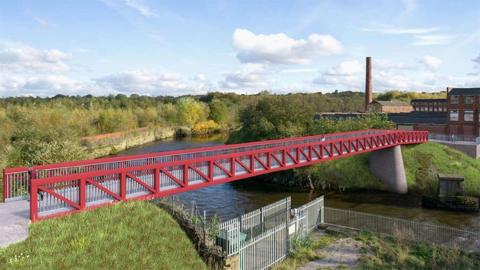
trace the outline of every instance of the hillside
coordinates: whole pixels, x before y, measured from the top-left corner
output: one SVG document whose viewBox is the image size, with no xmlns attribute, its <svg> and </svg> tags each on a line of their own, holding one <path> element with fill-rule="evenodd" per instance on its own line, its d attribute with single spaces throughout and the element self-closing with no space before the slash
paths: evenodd
<svg viewBox="0 0 480 270">
<path fill-rule="evenodd" d="M 153 204 L 138 202 L 120 203 L 114 206 L 83 213 L 36 223 L 30 226 L 30 235 L 27 240 L 0 250 L 0 269 L 207 269 L 188 237 L 171 216 L 163 210 Z"/>
<path fill-rule="evenodd" d="M 403 155 L 408 185 L 410 191 L 418 192 L 424 194 L 431 194 L 436 192 L 436 174 L 440 172 L 444 173 L 464 175 L 465 179 L 464 187 L 466 192 L 471 195 L 480 196 L 480 160 L 475 160 L 460 152 L 440 144 L 430 142 L 425 144 L 410 146 L 402 146 Z M 331 161 L 301 169 L 295 170 L 294 177 L 301 180 L 303 186 L 306 188 L 309 176 L 317 188 L 327 188 L 343 190 L 348 189 L 383 189 L 383 183 L 378 181 L 368 169 L 368 154 L 358 155 L 347 158 Z"/>
</svg>

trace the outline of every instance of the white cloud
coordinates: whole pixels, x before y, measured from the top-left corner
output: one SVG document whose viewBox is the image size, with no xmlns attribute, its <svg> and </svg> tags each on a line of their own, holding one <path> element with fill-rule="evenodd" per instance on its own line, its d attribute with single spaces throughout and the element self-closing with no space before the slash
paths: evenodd
<svg viewBox="0 0 480 270">
<path fill-rule="evenodd" d="M 434 71 L 438 70 L 441 65 L 442 65 L 443 61 L 439 58 L 429 55 L 425 55 L 420 61 L 425 67 L 427 70 Z"/>
<path fill-rule="evenodd" d="M 329 55 L 339 53 L 343 50 L 341 43 L 332 36 L 328 35 L 310 34 L 307 39 L 300 39 L 296 40 L 283 33 L 265 35 L 263 34 L 257 34 L 245 29 L 235 29 L 233 36 L 233 45 L 237 52 L 237 58 L 243 63 L 257 63 L 280 64 L 305 64 L 310 63 L 313 58 L 322 55 Z"/>
<path fill-rule="evenodd" d="M 123 72 L 109 75 L 93 80 L 100 86 L 110 88 L 116 91 L 127 93 L 138 93 L 156 95 L 180 95 L 185 93 L 194 92 L 194 90 L 178 73 L 165 73 L 146 71 L 130 71 L 128 72 Z"/>
<path fill-rule="evenodd" d="M 376 91 L 381 91 L 394 89 L 405 90 L 430 90 L 434 89 L 434 85 L 423 82 L 423 78 L 419 78 L 410 74 L 406 74 L 406 72 L 418 72 L 419 65 L 415 66 L 392 62 L 384 59 L 380 59 L 374 63 L 373 78 L 373 86 Z M 351 60 L 349 61 L 345 61 L 336 66 L 329 69 L 323 72 L 316 78 L 312 82 L 317 85 L 333 86 L 338 89 L 363 90 L 365 81 L 364 74 L 364 67 L 358 60 Z"/>
<path fill-rule="evenodd" d="M 142 15 L 146 17 L 150 17 L 152 16 L 156 14 L 151 10 L 151 8 L 146 5 L 140 0 L 124 0 L 125 4 L 126 5 L 134 9 Z"/>
<path fill-rule="evenodd" d="M 246 64 L 238 71 L 225 74 L 224 80 L 219 83 L 221 88 L 232 89 L 238 89 L 246 91 L 253 90 L 258 90 L 267 88 L 269 85 L 269 81 L 267 78 L 267 73 L 265 70 L 264 66 L 257 64 Z"/>
<path fill-rule="evenodd" d="M 141 15 L 145 17 L 151 17 L 156 16 L 156 13 L 147 5 L 141 0 L 103 0 L 104 3 L 108 6 L 112 8 L 119 8 L 120 6 L 124 6 L 132 9 L 137 12 Z"/>
<path fill-rule="evenodd" d="M 363 66 L 359 61 L 355 60 L 352 60 L 348 61 L 341 62 L 338 66 L 328 69 L 325 74 L 327 75 L 334 76 L 349 76 L 358 74 L 363 72 L 364 70 Z"/>
<path fill-rule="evenodd" d="M 29 72 L 47 71 L 52 72 L 56 72 L 67 71 L 69 68 L 66 62 L 71 59 L 71 55 L 56 49 L 48 49 L 44 50 L 35 48 L 19 43 L 0 43 L 0 71 L 12 72 L 16 71 Z"/>
<path fill-rule="evenodd" d="M 402 0 L 404 6 L 405 12 L 407 14 L 412 12 L 416 9 L 418 4 L 417 1 L 418 0 Z"/>
<path fill-rule="evenodd" d="M 474 62 L 480 65 L 480 53 L 479 56 L 471 60 Z"/>
<path fill-rule="evenodd" d="M 377 32 L 385 34 L 411 34 L 415 35 L 432 33 L 437 31 L 440 29 L 436 27 L 420 28 L 406 28 L 398 27 L 390 25 L 381 25 L 380 27 L 376 28 L 363 28 L 363 31 L 372 32 Z"/>
<path fill-rule="evenodd" d="M 454 37 L 450 35 L 415 35 L 416 41 L 412 43 L 412 45 L 417 46 L 426 46 L 439 45 L 443 45 L 448 44 L 452 42 Z"/>
<path fill-rule="evenodd" d="M 409 35 L 413 36 L 414 40 L 412 43 L 413 46 L 422 46 L 443 45 L 448 44 L 452 42 L 455 36 L 448 34 L 444 34 L 438 33 L 440 29 L 436 27 L 420 28 L 405 28 L 388 25 L 380 25 L 380 27 L 374 28 L 363 28 L 364 31 L 376 32 L 384 34 L 397 35 Z"/>
<path fill-rule="evenodd" d="M 363 65 L 359 61 L 355 60 L 348 60 L 350 61 L 345 61 L 336 66 L 329 69 L 324 72 L 319 76 L 313 80 L 313 84 L 323 85 L 327 85 L 345 87 L 355 90 L 359 89 L 362 83 L 362 77 L 361 75 L 364 71 Z"/>
</svg>

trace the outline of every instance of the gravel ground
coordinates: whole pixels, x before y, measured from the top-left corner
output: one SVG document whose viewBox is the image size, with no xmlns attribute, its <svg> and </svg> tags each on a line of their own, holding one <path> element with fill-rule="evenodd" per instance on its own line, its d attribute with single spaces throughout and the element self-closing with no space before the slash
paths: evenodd
<svg viewBox="0 0 480 270">
<path fill-rule="evenodd" d="M 342 238 L 322 249 L 318 250 L 317 253 L 323 258 L 318 260 L 312 261 L 297 269 L 306 270 L 331 269 L 339 268 L 344 269 L 352 269 L 358 266 L 360 258 L 362 257 L 361 249 L 362 247 L 362 243 L 351 238 Z"/>
</svg>

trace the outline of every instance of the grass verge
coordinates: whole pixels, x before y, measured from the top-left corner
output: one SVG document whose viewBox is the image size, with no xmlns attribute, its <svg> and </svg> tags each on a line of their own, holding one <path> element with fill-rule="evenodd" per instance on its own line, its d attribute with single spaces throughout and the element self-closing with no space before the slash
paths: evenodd
<svg viewBox="0 0 480 270">
<path fill-rule="evenodd" d="M 337 239 L 337 238 L 331 235 L 326 235 L 314 240 L 310 237 L 303 239 L 299 238 L 297 239 L 293 239 L 291 249 L 292 247 L 292 253 L 282 262 L 273 268 L 275 270 L 294 270 L 310 261 L 314 260 L 321 259 L 321 255 L 316 251 L 323 248 L 324 248 Z"/>
<path fill-rule="evenodd" d="M 409 190 L 426 195 L 435 195 L 437 187 L 437 173 L 459 174 L 465 177 L 464 187 L 466 194 L 474 196 L 480 196 L 480 161 L 472 158 L 452 148 L 433 142 L 409 146 L 402 146 L 403 157 Z M 384 189 L 384 184 L 373 175 L 368 168 L 369 157 L 368 154 L 362 154 L 341 159 L 329 161 L 304 168 L 296 169 L 294 178 L 296 181 L 301 180 L 303 186 L 307 186 L 308 179 L 312 179 L 314 186 L 319 189 L 335 189 L 339 190 L 354 189 L 369 189 L 378 190 Z"/>
<path fill-rule="evenodd" d="M 150 203 L 136 201 L 134 202 L 120 203 L 111 207 L 107 207 L 62 218 L 48 220 L 32 224 L 29 229 L 31 235 L 25 241 L 0 250 L 0 269 L 207 269 L 188 237 L 172 217 L 162 209 Z"/>
<path fill-rule="evenodd" d="M 477 254 L 467 254 L 456 248 L 445 248 L 423 243 L 413 242 L 402 236 L 388 237 L 381 237 L 375 234 L 363 232 L 357 235 L 356 239 L 365 244 L 365 255 L 362 257 L 360 269 L 376 270 L 385 269 L 460 269 L 464 270 L 475 269 L 480 269 L 480 256 Z"/>
</svg>

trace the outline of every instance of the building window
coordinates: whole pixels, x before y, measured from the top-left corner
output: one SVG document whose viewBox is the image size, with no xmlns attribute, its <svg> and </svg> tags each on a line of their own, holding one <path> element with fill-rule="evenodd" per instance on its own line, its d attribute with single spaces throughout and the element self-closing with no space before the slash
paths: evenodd
<svg viewBox="0 0 480 270">
<path fill-rule="evenodd" d="M 451 110 L 450 113 L 450 121 L 458 121 L 458 110 Z"/>
<path fill-rule="evenodd" d="M 471 110 L 465 110 L 464 113 L 464 121 L 472 122 L 473 120 L 473 111 Z"/>
<path fill-rule="evenodd" d="M 465 96 L 465 104 L 473 104 L 474 102 L 474 97 L 472 96 Z"/>
<path fill-rule="evenodd" d="M 453 104 L 458 104 L 458 96 L 453 95 L 451 96 L 450 97 L 450 103 Z"/>
</svg>

